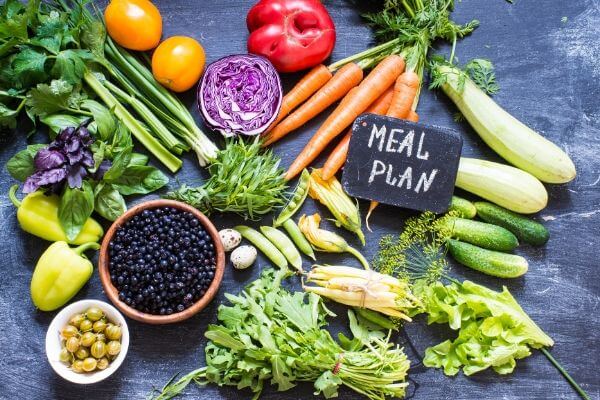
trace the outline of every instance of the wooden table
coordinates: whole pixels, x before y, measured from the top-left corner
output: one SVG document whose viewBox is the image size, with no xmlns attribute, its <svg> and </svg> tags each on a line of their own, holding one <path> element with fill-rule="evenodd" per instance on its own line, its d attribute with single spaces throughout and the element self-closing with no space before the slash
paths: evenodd
<svg viewBox="0 0 600 400">
<path fill-rule="evenodd" d="M 457 56 L 463 63 L 474 57 L 490 58 L 496 65 L 501 90 L 494 98 L 511 113 L 558 144 L 572 157 L 578 170 L 577 179 L 567 185 L 548 186 L 550 205 L 536 217 L 551 231 L 551 239 L 543 249 L 523 246 L 517 251 L 530 261 L 530 271 L 521 279 L 503 281 L 454 265 L 450 274 L 499 289 L 506 284 L 530 316 L 557 342 L 552 352 L 593 398 L 600 399 L 600 315 L 600 268 L 598 257 L 600 214 L 600 30 L 600 7 L 597 0 L 564 1 L 558 0 L 518 1 L 513 5 L 501 0 L 468 0 L 458 4 L 453 18 L 461 23 L 476 17 L 482 24 L 472 36 L 459 43 Z M 176 372 L 187 372 L 203 364 L 204 332 L 208 324 L 216 321 L 215 312 L 225 292 L 237 293 L 269 265 L 262 257 L 252 269 L 242 272 L 227 268 L 220 294 L 204 312 L 181 324 L 169 326 L 148 326 L 130 320 L 131 344 L 127 358 L 118 372 L 104 382 L 89 387 L 77 386 L 64 381 L 51 370 L 43 351 L 46 330 L 55 313 L 36 312 L 29 297 L 29 282 L 37 259 L 49 244 L 19 230 L 14 209 L 5 195 L 0 199 L 2 228 L 0 232 L 0 349 L 0 399 L 141 399 L 154 385 L 161 386 Z M 439 371 L 419 366 L 425 348 L 453 336 L 446 326 L 427 326 L 421 317 L 399 337 L 412 361 L 410 393 L 417 399 L 576 399 L 576 394 L 539 351 L 519 363 L 513 374 L 503 376 L 487 371 L 468 378 L 461 374 L 451 379 Z M 204 44 L 209 62 L 226 55 L 246 52 L 245 14 L 253 2 L 238 0 L 207 1 L 155 0 L 164 18 L 165 37 L 181 34 L 194 36 Z M 360 18 L 361 8 L 343 0 L 324 1 L 336 23 L 338 38 L 333 57 L 334 61 L 367 48 L 372 41 L 371 31 Z M 465 133 L 463 155 L 501 161 L 465 123 L 453 122 L 454 108 L 443 94 L 425 90 L 418 110 L 422 121 L 455 128 Z M 380 236 L 400 231 L 404 219 L 413 213 L 382 205 L 371 220 L 375 231 L 367 235 L 366 257 L 374 257 Z M 273 148 L 287 166 L 324 118 L 319 118 Z M 191 386 L 187 398 L 214 399 L 250 398 L 247 392 L 212 386 L 200 389 Z M 25 145 L 24 135 L 2 135 L 0 165 Z M 207 173 L 199 169 L 190 154 L 177 178 L 185 183 L 200 183 Z M 302 385 L 285 393 L 265 392 L 263 399 L 310 399 L 313 387 Z M 96 273 L 74 300 L 89 298 L 106 300 Z M 332 329 L 347 329 L 344 308 L 333 307 L 341 316 L 331 323 Z M 0 192 L 5 193 L 14 182 L 3 168 L 0 177 Z M 240 221 L 234 218 L 214 217 L 217 228 L 229 227 Z M 320 262 L 354 263 L 352 258 L 322 256 Z M 308 200 L 302 212 L 327 211 Z M 339 398 L 357 400 L 360 396 L 344 390 Z M 185 98 L 196 116 L 196 106 L 191 93 Z M 283 78 L 287 88 L 298 79 L 298 75 Z M 358 245 L 352 235 L 346 235 L 353 245 Z"/>
</svg>

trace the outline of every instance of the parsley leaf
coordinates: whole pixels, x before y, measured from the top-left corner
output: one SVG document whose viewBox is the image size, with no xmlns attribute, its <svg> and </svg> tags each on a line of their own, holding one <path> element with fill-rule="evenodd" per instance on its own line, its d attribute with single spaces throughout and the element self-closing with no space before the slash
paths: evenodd
<svg viewBox="0 0 600 400">
<path fill-rule="evenodd" d="M 49 84 L 39 84 L 27 94 L 27 105 L 33 115 L 42 116 L 54 113 L 58 111 L 67 110 L 71 108 L 72 103 L 71 99 L 73 95 L 73 86 L 63 80 L 54 80 Z"/>
<path fill-rule="evenodd" d="M 54 65 L 51 71 L 54 78 L 62 79 L 71 84 L 79 84 L 86 70 L 86 64 L 84 60 L 89 60 L 93 58 L 91 54 L 85 50 L 75 49 L 67 49 L 69 50 L 64 50 L 57 54 Z"/>
<path fill-rule="evenodd" d="M 45 69 L 45 65 L 48 58 L 46 54 L 35 50 L 31 48 L 26 47 L 15 56 L 12 61 L 12 66 L 15 78 L 21 85 L 21 87 L 26 87 L 37 82 L 47 80 L 47 74 Z"/>
</svg>

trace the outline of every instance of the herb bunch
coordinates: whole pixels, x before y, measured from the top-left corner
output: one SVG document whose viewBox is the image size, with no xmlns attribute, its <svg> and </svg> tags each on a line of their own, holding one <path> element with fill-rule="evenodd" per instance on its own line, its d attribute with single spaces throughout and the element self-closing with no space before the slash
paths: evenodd
<svg viewBox="0 0 600 400">
<path fill-rule="evenodd" d="M 269 150 L 262 150 L 258 138 L 246 144 L 241 138 L 229 140 L 223 150 L 219 151 L 216 158 L 209 168 L 210 178 L 202 186 L 194 187 L 183 185 L 175 191 L 168 193 L 166 197 L 187 203 L 207 214 L 215 212 L 231 212 L 242 216 L 246 219 L 257 220 L 260 216 L 268 213 L 276 207 L 283 205 L 285 201 L 284 197 L 287 186 L 284 177 L 284 171 L 280 166 L 280 159 Z"/>
<path fill-rule="evenodd" d="M 240 295 L 226 295 L 231 305 L 220 305 L 218 312 L 219 325 L 210 325 L 205 335 L 210 340 L 205 349 L 207 366 L 198 369 L 178 379 L 174 379 L 161 389 L 153 393 L 155 400 L 171 399 L 183 392 L 189 383 L 194 382 L 198 384 L 212 383 L 250 389 L 254 394 L 253 399 L 258 399 L 266 383 L 276 385 L 278 391 L 285 391 L 294 387 L 299 382 L 313 382 L 316 394 L 322 394 L 326 398 L 337 397 L 339 387 L 343 385 L 374 400 L 382 400 L 388 397 L 403 397 L 408 383 L 404 381 L 410 364 L 402 349 L 391 343 L 388 336 L 374 324 L 349 311 L 350 329 L 354 338 L 339 334 L 337 342 L 324 328 L 327 316 L 336 316 L 326 309 L 320 296 L 300 292 L 290 293 L 281 287 L 281 280 L 292 273 L 286 270 L 267 269 L 259 279 L 248 285 Z"/>
</svg>

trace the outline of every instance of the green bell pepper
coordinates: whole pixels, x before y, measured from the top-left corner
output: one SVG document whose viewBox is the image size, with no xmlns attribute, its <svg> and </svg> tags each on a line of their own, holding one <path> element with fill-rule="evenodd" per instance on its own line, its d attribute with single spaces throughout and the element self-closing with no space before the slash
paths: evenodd
<svg viewBox="0 0 600 400">
<path fill-rule="evenodd" d="M 93 274 L 93 264 L 82 254 L 87 249 L 99 249 L 100 245 L 95 242 L 85 243 L 76 248 L 70 248 L 65 241 L 59 241 L 52 244 L 42 255 L 37 264 L 31 280 L 31 297 L 36 307 L 43 311 L 52 311 L 64 305 L 80 290 Z"/>
<path fill-rule="evenodd" d="M 69 241 L 60 223 L 58 216 L 58 212 L 60 200 L 58 196 L 54 195 L 47 195 L 40 191 L 38 191 L 28 194 L 21 202 L 17 199 L 15 193 L 19 185 L 14 185 L 9 192 L 9 196 L 13 204 L 18 208 L 17 213 L 17 218 L 22 229 L 27 232 L 46 240 L 54 242 L 59 241 L 64 241 L 68 243 L 78 245 L 90 242 L 98 242 L 104 233 L 102 226 L 92 218 L 88 218 L 78 236 L 74 240 Z"/>
</svg>

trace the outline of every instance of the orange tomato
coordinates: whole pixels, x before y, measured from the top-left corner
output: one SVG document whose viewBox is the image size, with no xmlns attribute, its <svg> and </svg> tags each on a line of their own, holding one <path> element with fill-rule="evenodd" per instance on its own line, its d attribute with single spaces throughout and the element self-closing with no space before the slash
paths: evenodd
<svg viewBox="0 0 600 400">
<path fill-rule="evenodd" d="M 156 49 L 152 57 L 152 72 L 156 80 L 166 87 L 176 92 L 182 92 L 190 89 L 198 82 L 204 69 L 205 63 L 205 53 L 203 47 L 193 38 L 182 36 L 175 36 L 167 39 L 160 44 Z"/>
<path fill-rule="evenodd" d="M 140 51 L 144 51 L 152 49 L 156 47 L 160 41 L 162 33 L 162 18 L 156 6 L 147 0 L 111 0 L 105 10 L 105 18 L 107 31 L 111 38 L 120 45 L 128 49 Z"/>
</svg>

